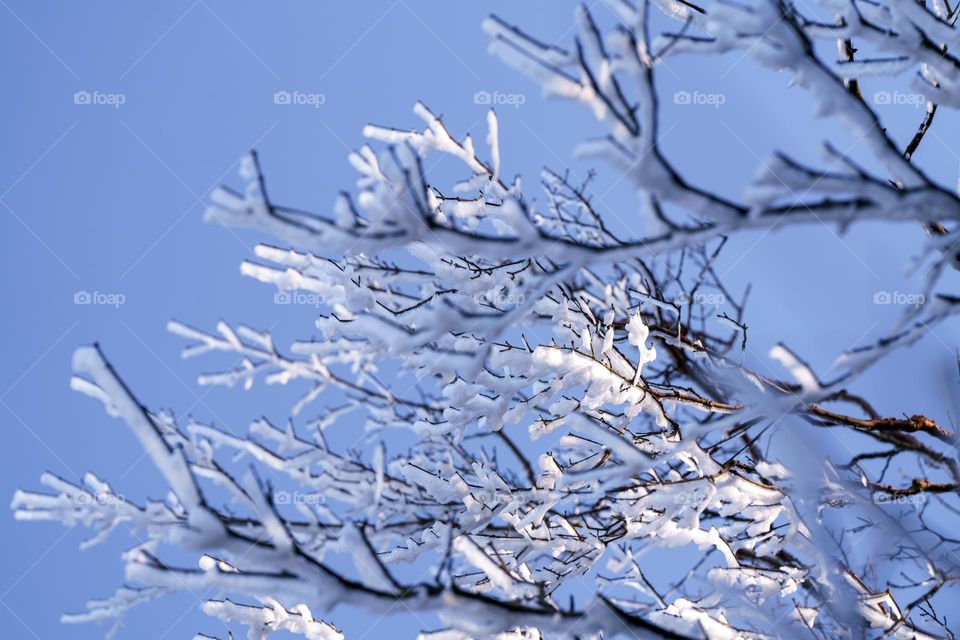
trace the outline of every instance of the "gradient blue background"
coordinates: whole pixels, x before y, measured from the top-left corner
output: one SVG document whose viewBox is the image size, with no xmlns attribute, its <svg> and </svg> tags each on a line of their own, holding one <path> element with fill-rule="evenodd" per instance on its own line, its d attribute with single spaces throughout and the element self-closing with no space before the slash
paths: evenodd
<svg viewBox="0 0 960 640">
<path fill-rule="evenodd" d="M 487 55 L 480 20 L 493 11 L 546 40 L 569 46 L 573 34 L 573 3 L 552 1 L 461 3 L 418 0 L 326 3 L 278 2 L 59 3 L 0 0 L 0 40 L 3 44 L 0 165 L 0 274 L 2 357 L 0 368 L 0 496 L 10 497 L 17 488 L 39 488 L 39 474 L 46 469 L 74 481 L 91 469 L 129 498 L 161 497 L 164 487 L 127 430 L 92 401 L 69 391 L 70 355 L 77 345 L 97 341 L 144 403 L 240 430 L 261 413 L 282 424 L 296 389 L 212 390 L 194 384 L 197 373 L 215 368 L 214 360 L 180 361 L 182 342 L 164 332 L 169 317 L 209 329 L 221 318 L 273 330 L 279 344 L 311 335 L 313 308 L 273 305 L 273 289 L 240 276 L 238 266 L 261 237 L 200 222 L 209 189 L 222 182 L 236 186 L 236 160 L 253 145 L 260 151 L 271 194 L 278 202 L 326 212 L 337 190 L 351 187 L 355 177 L 344 155 L 360 144 L 363 123 L 418 126 L 410 107 L 422 99 L 459 135 L 469 130 L 482 142 L 485 107 L 473 103 L 476 91 L 524 94 L 524 105 L 499 108 L 504 173 L 522 172 L 531 195 L 541 166 L 585 176 L 590 165 L 570 159 L 575 143 L 601 131 L 588 112 L 575 105 L 542 100 L 535 86 Z M 784 340 L 824 372 L 837 352 L 880 336 L 899 309 L 872 304 L 875 291 L 917 291 L 903 273 L 923 238 L 916 225 L 857 227 L 845 236 L 818 224 L 801 230 L 751 234 L 732 243 L 723 263 L 735 291 L 753 281 L 748 362 L 764 373 L 783 374 L 765 355 L 773 341 Z M 737 196 L 772 149 L 781 147 L 814 161 L 818 144 L 829 135 L 842 150 L 856 144 L 836 123 L 813 120 L 813 103 L 783 75 L 760 69 L 747 57 L 737 53 L 717 60 L 678 57 L 660 69 L 663 148 L 695 182 Z M 81 554 L 77 548 L 88 532 L 52 524 L 16 523 L 9 512 L 0 514 L 0 628 L 8 638 L 103 637 L 105 626 L 62 627 L 59 613 L 81 611 L 87 598 L 108 596 L 123 581 L 119 552 L 136 541 L 121 527 L 107 543 Z M 947 325 L 909 354 L 885 363 L 859 385 L 884 413 L 925 413 L 950 425 L 955 414 L 957 327 Z M 181 638 L 199 631 L 226 636 L 223 625 L 195 611 L 200 595 L 186 594 L 134 610 L 120 638 Z M 943 109 L 915 159 L 945 184 L 955 184 L 958 171 L 956 114 Z M 385 619 L 346 609 L 327 616 L 352 638 L 407 637 L 438 622 L 402 612 Z M 619 226 L 639 232 L 633 192 L 612 168 L 597 163 L 597 203 Z M 923 112 L 907 104 L 883 109 L 897 140 L 906 141 Z M 676 90 L 725 94 L 722 107 L 674 105 L 670 98 Z M 321 108 L 273 104 L 273 93 L 282 90 L 324 94 Z M 124 294 L 120 308 L 72 303 L 76 291 Z M 124 94 L 121 107 L 73 104 L 75 91 Z M 598 2 L 597 16 L 610 17 Z"/>
</svg>

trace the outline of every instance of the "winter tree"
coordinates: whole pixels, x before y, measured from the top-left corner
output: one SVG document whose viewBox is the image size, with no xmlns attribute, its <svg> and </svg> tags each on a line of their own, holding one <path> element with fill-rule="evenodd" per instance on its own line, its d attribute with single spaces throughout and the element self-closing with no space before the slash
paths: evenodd
<svg viewBox="0 0 960 640">
<path fill-rule="evenodd" d="M 954 186 L 939 184 L 912 160 L 939 109 L 960 107 L 960 62 L 951 0 L 819 0 L 815 7 L 783 0 L 696 4 L 687 0 L 607 1 L 618 22 L 608 27 L 582 7 L 567 47 L 550 46 L 496 16 L 484 22 L 494 54 L 538 84 L 546 96 L 581 103 L 607 130 L 605 137 L 584 141 L 578 153 L 597 158 L 597 171 L 618 170 L 638 194 L 629 232 L 613 228 L 594 208 L 589 186 L 547 169 L 535 180 L 513 176 L 499 146 L 510 119 L 488 112 L 485 138 L 474 141 L 418 103 L 416 129 L 367 126 L 368 143 L 348 157 L 358 176 L 355 193 L 339 195 L 329 215 L 279 205 L 253 152 L 241 163 L 238 187 L 217 190 L 206 217 L 275 237 L 241 267 L 245 275 L 282 290 L 308 292 L 325 300 L 309 339 L 281 347 L 257 328 L 224 322 L 209 330 L 171 321 L 168 329 L 185 340 L 185 356 L 228 353 L 240 364 L 200 378 L 200 384 L 251 387 L 259 381 L 303 388 L 288 425 L 257 419 L 242 436 L 237 426 L 179 422 L 170 413 L 144 407 L 97 345 L 76 350 L 72 388 L 103 403 L 106 413 L 125 422 L 170 488 L 165 499 L 138 504 L 92 473 L 81 487 L 47 473 L 44 492 L 20 491 L 12 498 L 16 518 L 85 524 L 101 542 L 122 522 L 145 540 L 122 555 L 127 584 L 65 622 L 120 620 L 132 608 L 180 590 L 214 589 L 221 595 L 201 606 L 213 618 L 248 625 L 250 639 L 287 631 L 313 640 L 339 638 L 335 607 L 344 602 L 380 615 L 395 607 L 435 613 L 446 627 L 422 630 L 424 638 L 953 638 L 960 577 L 960 468 L 953 433 L 925 415 L 881 415 L 850 386 L 889 353 L 909 347 L 960 311 L 960 299 L 942 288 L 960 258 L 960 199 Z M 921 304 L 910 306 L 881 340 L 837 356 L 830 374 L 814 371 L 802 355 L 781 344 L 768 355 L 784 372 L 779 379 L 743 365 L 751 306 L 764 304 L 726 286 L 714 266 L 729 238 L 744 231 L 826 223 L 841 230 L 862 221 L 888 221 L 926 235 Z M 658 65 L 670 56 L 713 56 L 732 51 L 752 57 L 813 95 L 822 118 L 835 119 L 865 143 L 872 158 L 853 158 L 826 141 L 822 166 L 800 163 L 787 151 L 765 161 L 739 201 L 713 194 L 671 162 L 658 145 Z M 859 88 L 864 75 L 908 81 L 928 102 L 909 146 L 897 145 Z M 848 446 L 814 460 L 776 442 L 777 433 L 835 431 Z M 666 549 L 687 550 L 691 568 L 675 583 L 657 585 L 647 570 Z M 364 436 L 356 451 L 330 448 L 325 433 L 349 429 Z M 438 156 L 459 166 L 460 181 L 440 184 L 428 174 Z"/>
</svg>

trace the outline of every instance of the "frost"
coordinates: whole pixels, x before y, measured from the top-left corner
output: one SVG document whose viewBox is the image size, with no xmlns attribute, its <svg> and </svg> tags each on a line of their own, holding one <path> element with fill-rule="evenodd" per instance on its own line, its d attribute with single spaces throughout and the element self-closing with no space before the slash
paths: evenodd
<svg viewBox="0 0 960 640">
<path fill-rule="evenodd" d="M 83 548 L 102 542 L 121 524 L 143 541 L 122 555 L 127 585 L 64 621 L 120 621 L 131 608 L 180 591 L 221 593 L 202 608 L 217 619 L 244 623 L 253 639 L 281 631 L 324 640 L 343 637 L 334 625 L 314 618 L 344 603 L 378 617 L 396 610 L 439 615 L 444 627 L 422 635 L 437 640 L 645 637 L 670 638 L 951 638 L 943 613 L 957 597 L 956 537 L 950 527 L 960 475 L 952 433 L 924 415 L 882 416 L 852 385 L 891 353 L 916 344 L 960 312 L 960 297 L 938 292 L 956 261 L 960 199 L 918 166 L 895 141 L 856 79 L 909 76 L 928 112 L 960 106 L 955 10 L 938 1 L 820 2 L 818 17 L 787 3 L 610 2 L 599 21 L 588 6 L 578 7 L 569 46 L 550 45 L 493 16 L 484 22 L 494 52 L 553 97 L 580 104 L 603 132 L 577 151 L 610 164 L 638 199 L 618 225 L 602 216 L 592 179 L 545 167 L 534 180 L 504 179 L 513 117 L 490 109 L 473 137 L 417 102 L 408 128 L 365 126 L 368 143 L 348 155 L 357 188 L 337 195 L 327 215 L 271 202 L 256 153 L 241 159 L 238 186 L 213 192 L 206 219 L 272 236 L 277 244 L 259 244 L 240 271 L 301 312 L 304 339 L 278 345 L 266 330 L 223 320 L 209 330 L 170 320 L 168 330 L 184 341 L 183 357 L 218 355 L 221 368 L 199 376 L 199 383 L 270 395 L 278 385 L 295 390 L 287 422 L 256 418 L 248 427 L 206 424 L 145 408 L 95 345 L 76 351 L 70 385 L 126 424 L 164 481 L 163 498 L 136 502 L 93 473 L 73 481 L 42 475 L 45 492 L 17 490 L 11 505 L 17 520 L 55 521 L 92 530 Z M 911 223 L 927 233 L 915 266 L 924 295 L 871 343 L 848 350 L 821 372 L 781 343 L 760 359 L 750 347 L 747 295 L 724 282 L 718 259 L 728 238 L 821 223 L 842 230 L 865 221 Z M 767 159 L 748 185 L 724 185 L 743 202 L 708 190 L 673 164 L 660 143 L 672 103 L 657 92 L 671 56 L 752 56 L 761 66 L 783 72 L 859 142 L 846 152 L 825 144 L 826 165 L 806 165 L 782 150 Z M 647 576 L 653 566 L 679 573 L 668 580 Z M 651 33 L 666 20 L 679 21 L 665 34 Z M 828 330 L 812 314 L 810 333 Z M 434 168 L 447 159 L 442 184 Z"/>
</svg>

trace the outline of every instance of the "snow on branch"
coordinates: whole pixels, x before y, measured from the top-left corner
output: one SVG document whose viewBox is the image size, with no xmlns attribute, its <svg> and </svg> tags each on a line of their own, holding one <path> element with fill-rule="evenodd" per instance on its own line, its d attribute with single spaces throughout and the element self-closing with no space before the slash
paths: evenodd
<svg viewBox="0 0 960 640">
<path fill-rule="evenodd" d="M 252 389 L 259 383 L 295 386 L 301 393 L 285 425 L 259 417 L 247 429 L 189 421 L 143 407 L 96 345 L 76 351 L 72 388 L 97 400 L 136 437 L 169 490 L 163 499 L 139 504 L 91 474 L 79 485 L 45 474 L 47 492 L 17 491 L 12 506 L 17 519 L 82 523 L 95 531 L 88 544 L 100 543 L 123 523 L 141 542 L 123 555 L 128 583 L 66 622 L 117 620 L 135 606 L 181 590 L 215 590 L 202 609 L 216 620 L 246 624 L 252 639 L 283 631 L 321 640 L 343 637 L 334 625 L 314 618 L 344 602 L 381 615 L 400 609 L 434 614 L 443 628 L 423 631 L 426 638 L 784 638 L 950 638 L 956 631 L 945 606 L 957 599 L 959 543 L 953 532 L 960 478 L 954 434 L 925 415 L 883 416 L 850 387 L 892 352 L 911 347 L 960 312 L 960 298 L 943 290 L 942 274 L 958 264 L 960 197 L 919 168 L 912 158 L 939 107 L 960 107 L 954 46 L 956 9 L 939 0 L 929 7 L 913 0 L 821 1 L 827 21 L 785 1 L 755 0 L 745 4 L 610 0 L 615 19 L 609 28 L 586 7 L 576 10 L 577 33 L 569 47 L 548 45 L 497 17 L 485 21 L 493 53 L 540 85 L 546 95 L 583 104 L 608 132 L 579 151 L 612 162 L 639 193 L 640 223 L 620 231 L 601 215 L 586 184 L 545 168 L 534 193 L 510 173 L 500 142 L 510 125 L 490 110 L 482 139 L 458 135 L 422 103 L 413 109 L 422 124 L 408 129 L 369 125 L 363 132 L 370 142 L 348 156 L 358 174 L 356 194 L 341 193 L 328 216 L 280 205 L 269 199 L 259 157 L 252 153 L 240 164 L 241 188 L 215 191 L 207 219 L 271 235 L 242 266 L 242 273 L 283 293 L 307 292 L 318 302 L 312 338 L 279 347 L 266 331 L 225 321 L 208 330 L 171 320 L 167 328 L 185 341 L 184 357 L 229 355 L 230 366 L 201 375 L 200 384 Z M 821 372 L 787 344 L 767 354 L 782 378 L 744 366 L 749 334 L 747 291 L 733 291 L 716 266 L 730 235 L 820 222 L 844 228 L 866 221 L 906 222 L 929 238 L 917 263 L 927 264 L 923 299 L 871 344 L 840 354 L 831 369 Z M 738 200 L 703 189 L 665 158 L 659 143 L 658 65 L 669 55 L 715 55 L 736 50 L 789 73 L 814 96 L 822 116 L 837 118 L 863 138 L 881 173 L 826 144 L 832 166 L 823 170 L 778 152 Z M 899 149 L 860 92 L 858 79 L 868 73 L 902 74 L 909 70 L 932 106 L 908 149 Z M 437 184 L 428 173 L 427 157 L 450 157 L 463 173 L 454 184 Z M 672 580 L 650 576 L 680 551 L 693 560 Z M 655 38 L 652 7 L 683 26 Z M 331 430 L 347 431 L 355 445 L 342 451 L 327 444 Z M 165 558 L 171 545 L 196 557 L 192 566 Z M 843 451 L 817 449 L 823 432 L 837 435 Z M 824 59 L 817 42 L 839 43 L 839 61 Z M 855 42 L 880 53 L 857 59 Z M 689 214 L 682 224 L 667 211 Z"/>
</svg>

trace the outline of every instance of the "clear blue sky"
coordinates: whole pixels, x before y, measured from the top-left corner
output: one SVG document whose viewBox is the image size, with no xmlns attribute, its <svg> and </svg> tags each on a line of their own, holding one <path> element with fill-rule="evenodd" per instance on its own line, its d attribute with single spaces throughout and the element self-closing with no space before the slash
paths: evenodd
<svg viewBox="0 0 960 640">
<path fill-rule="evenodd" d="M 46 469 L 73 481 L 90 469 L 129 497 L 161 496 L 162 486 L 129 433 L 94 402 L 69 391 L 70 354 L 80 344 L 97 341 L 146 404 L 230 426 L 239 432 L 261 414 L 283 423 L 291 391 L 206 389 L 193 381 L 212 361 L 180 361 L 181 342 L 164 332 L 169 317 L 210 329 L 219 318 L 274 330 L 280 344 L 312 334 L 312 308 L 273 305 L 273 290 L 239 276 L 239 264 L 262 238 L 201 223 L 208 191 L 221 182 L 235 184 L 236 160 L 253 145 L 259 150 L 276 201 L 326 212 L 337 191 L 354 185 L 345 154 L 360 144 L 363 123 L 413 126 L 412 104 L 422 99 L 457 133 L 481 132 L 486 107 L 473 103 L 476 91 L 524 94 L 522 106 L 499 106 L 505 172 L 523 172 L 531 191 L 541 165 L 585 176 L 587 165 L 570 160 L 574 144 L 599 130 L 588 113 L 573 105 L 542 100 L 536 87 L 487 55 L 480 20 L 492 11 L 548 40 L 570 44 L 574 3 L 553 1 L 467 3 L 426 0 L 261 3 L 202 0 L 161 3 L 0 1 L 0 39 L 3 43 L 0 166 L 0 214 L 3 360 L 0 365 L 1 495 L 9 498 L 17 488 L 39 488 L 38 475 Z M 877 337 L 898 310 L 872 304 L 875 291 L 916 291 L 902 275 L 922 236 L 917 227 L 855 229 L 842 239 L 825 227 L 745 237 L 732 246 L 725 264 L 735 288 L 755 283 L 750 315 L 752 365 L 767 372 L 769 345 L 782 338 L 824 370 L 838 351 Z M 817 142 L 842 130 L 812 119 L 812 104 L 800 90 L 737 54 L 720 60 L 678 59 L 659 71 L 664 99 L 664 148 L 698 182 L 732 195 L 739 194 L 762 159 L 777 146 L 814 160 Z M 123 581 L 119 552 L 135 541 L 122 529 L 108 543 L 80 553 L 85 529 L 14 522 L 9 512 L 0 514 L 0 626 L 16 637 L 103 637 L 105 627 L 61 627 L 59 613 L 81 611 L 87 598 L 108 596 Z M 955 411 L 957 329 L 948 326 L 909 355 L 884 365 L 862 384 L 883 412 L 928 413 L 948 424 Z M 120 637 L 185 638 L 197 631 L 223 633 L 223 626 L 194 611 L 197 599 L 189 594 L 135 610 Z M 916 159 L 947 185 L 956 181 L 960 160 L 944 141 L 958 140 L 956 114 L 943 109 Z M 411 636 L 422 624 L 403 614 L 370 625 L 371 618 L 346 609 L 330 618 L 352 637 Z M 609 167 L 598 166 L 602 207 L 629 228 L 637 207 L 629 189 Z M 902 104 L 884 108 L 902 141 L 921 116 L 920 109 Z M 676 91 L 724 93 L 721 107 L 672 104 Z M 276 105 L 272 96 L 279 91 L 324 95 L 322 105 Z M 120 306 L 73 303 L 78 291 L 124 297 Z"/>
</svg>

